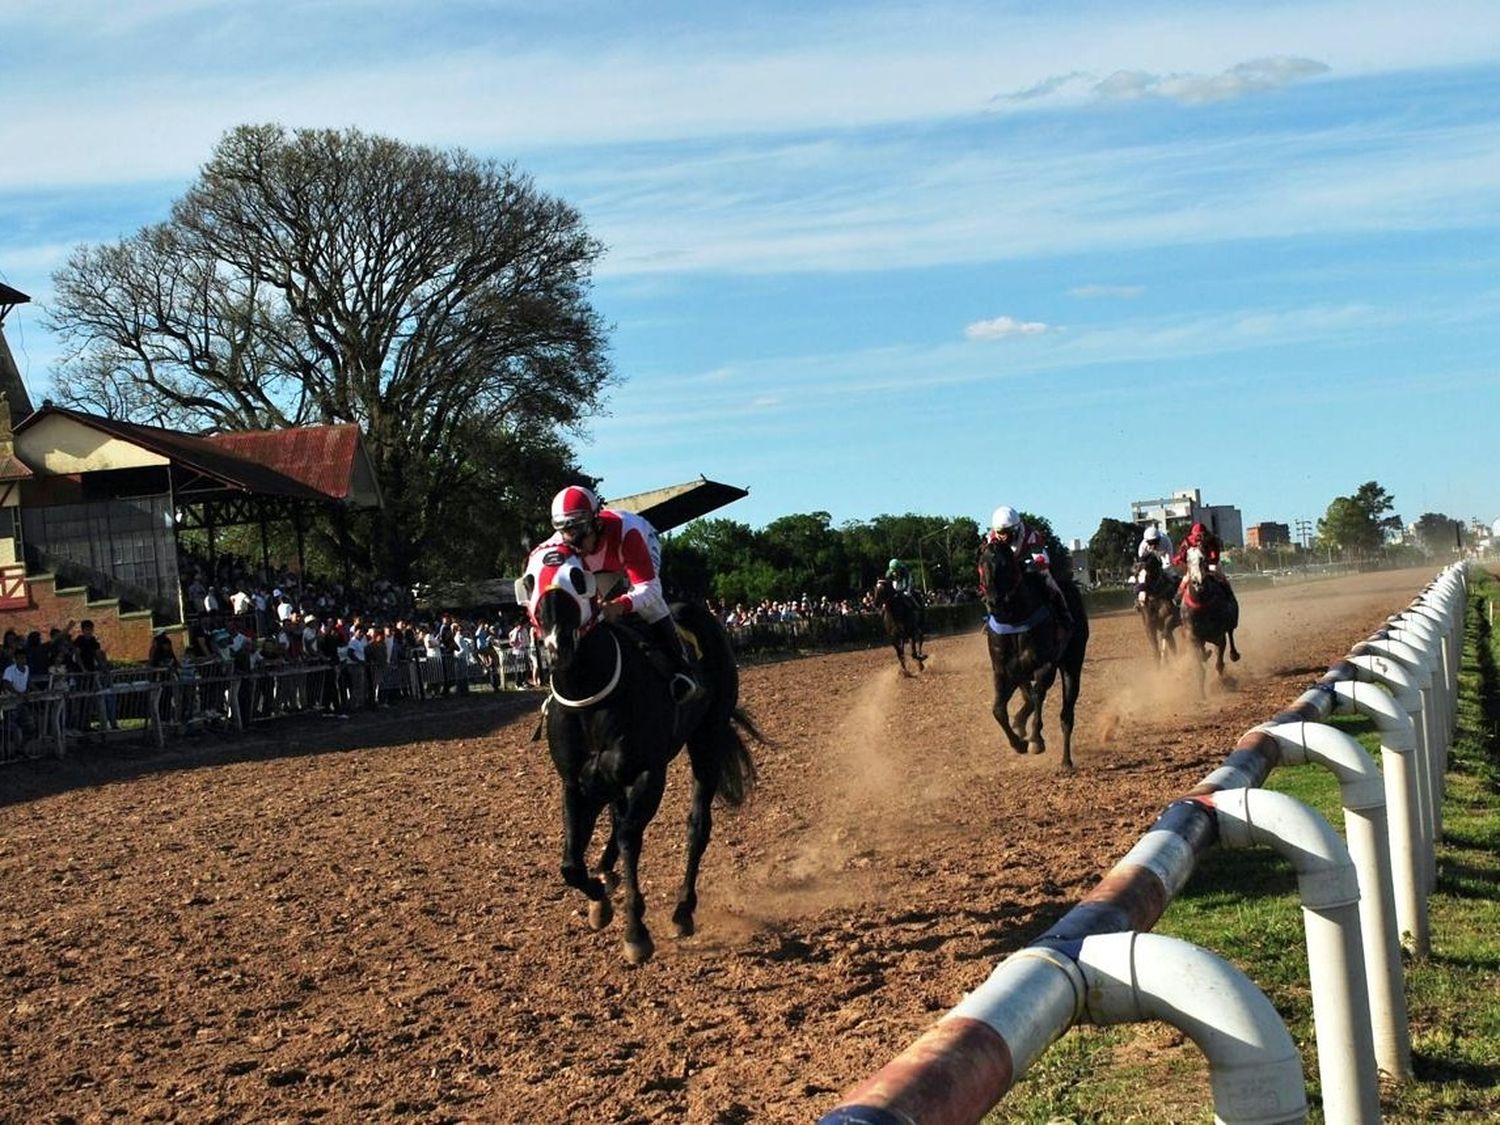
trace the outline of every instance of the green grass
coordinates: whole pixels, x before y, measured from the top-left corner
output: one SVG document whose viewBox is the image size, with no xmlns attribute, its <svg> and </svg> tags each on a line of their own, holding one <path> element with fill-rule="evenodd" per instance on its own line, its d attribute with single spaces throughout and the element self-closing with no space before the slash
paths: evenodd
<svg viewBox="0 0 1500 1125">
<path fill-rule="evenodd" d="M 1500 1121 L 1500 669 L 1500 635 L 1489 630 L 1489 604 L 1500 599 L 1500 583 L 1478 571 L 1473 576 L 1464 662 L 1460 674 L 1459 728 L 1450 749 L 1436 887 L 1429 900 L 1431 957 L 1406 960 L 1406 986 L 1415 1081 L 1382 1086 L 1382 1111 L 1386 1123 Z M 1074 1028 L 1049 1049 L 986 1121 L 1043 1125 L 1128 1122 L 1195 1123 L 1213 1120 L 1206 1063 L 1196 1047 L 1162 1024 L 1143 1024 L 1108 1029 Z M 1313 1122 L 1322 1121 L 1301 911 L 1293 871 L 1268 849 L 1211 851 L 1155 928 L 1225 956 L 1254 980 L 1282 1015 L 1302 1056 Z M 1316 808 L 1343 832 L 1336 779 L 1320 767 L 1279 768 L 1267 784 Z M 1368 721 L 1338 719 L 1334 724 L 1356 737 L 1379 762 L 1378 738 Z"/>
</svg>

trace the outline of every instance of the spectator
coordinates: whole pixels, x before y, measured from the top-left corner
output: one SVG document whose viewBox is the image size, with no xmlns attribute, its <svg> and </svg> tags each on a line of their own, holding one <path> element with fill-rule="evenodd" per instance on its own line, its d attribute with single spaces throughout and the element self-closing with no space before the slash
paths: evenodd
<svg viewBox="0 0 1500 1125">
<path fill-rule="evenodd" d="M 117 700 L 113 693 L 109 662 L 102 646 L 95 635 L 93 620 L 84 619 L 80 624 L 80 634 L 73 644 L 75 666 L 81 675 L 81 682 L 84 689 L 96 693 L 97 715 L 111 729 L 119 729 L 117 718 Z"/>
<path fill-rule="evenodd" d="M 32 737 L 35 732 L 35 721 L 23 700 L 28 691 L 30 679 L 26 653 L 23 648 L 15 647 L 12 653 L 12 662 L 4 671 L 0 688 L 4 693 L 22 697 L 22 702 L 5 712 L 7 733 L 12 739 L 18 735 L 17 745 Z"/>
<path fill-rule="evenodd" d="M 164 631 L 153 635 L 146 662 L 152 671 L 152 678 L 163 684 L 158 699 L 158 715 L 162 722 L 170 722 L 173 711 L 173 702 L 178 690 L 175 684 L 180 674 L 180 663 L 174 650 L 170 634 Z"/>
</svg>

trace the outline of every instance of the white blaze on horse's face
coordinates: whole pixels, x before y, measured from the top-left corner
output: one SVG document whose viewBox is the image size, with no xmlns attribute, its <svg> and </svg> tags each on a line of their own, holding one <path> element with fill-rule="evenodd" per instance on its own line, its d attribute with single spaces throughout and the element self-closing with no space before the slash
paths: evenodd
<svg viewBox="0 0 1500 1125">
<path fill-rule="evenodd" d="M 1187 553 L 1187 567 L 1190 580 L 1194 585 L 1201 585 L 1204 578 L 1204 552 L 1197 546 L 1189 546 Z"/>
</svg>

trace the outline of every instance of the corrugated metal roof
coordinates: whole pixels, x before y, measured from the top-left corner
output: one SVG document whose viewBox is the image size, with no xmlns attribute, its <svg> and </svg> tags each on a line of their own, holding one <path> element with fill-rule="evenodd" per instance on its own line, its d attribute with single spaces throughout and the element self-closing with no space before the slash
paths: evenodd
<svg viewBox="0 0 1500 1125">
<path fill-rule="evenodd" d="M 278 470 L 248 459 L 218 445 L 211 439 L 166 429 L 135 424 L 48 404 L 32 414 L 15 427 L 18 434 L 50 416 L 60 416 L 146 449 L 222 483 L 227 487 L 245 492 L 313 500 L 337 498 Z"/>
<path fill-rule="evenodd" d="M 13 454 L 9 454 L 0 459 L 0 481 L 11 481 L 29 478 L 33 476 L 32 470 L 22 462 Z"/>
<path fill-rule="evenodd" d="M 361 447 L 360 429 L 355 423 L 299 427 L 284 430 L 228 432 L 209 436 L 207 440 L 239 457 L 267 466 L 328 496 L 343 500 L 349 497 L 355 459 Z"/>
</svg>

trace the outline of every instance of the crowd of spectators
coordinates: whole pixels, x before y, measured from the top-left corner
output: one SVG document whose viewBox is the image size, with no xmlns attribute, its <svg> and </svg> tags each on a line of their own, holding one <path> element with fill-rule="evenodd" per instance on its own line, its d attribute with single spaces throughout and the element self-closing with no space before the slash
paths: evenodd
<svg viewBox="0 0 1500 1125">
<path fill-rule="evenodd" d="M 14 697 L 55 688 L 96 692 L 109 686 L 114 666 L 96 635 L 94 621 L 86 619 L 80 622 L 67 621 L 62 627 L 52 627 L 44 640 L 39 630 L 31 630 L 24 637 L 8 628 L 0 641 L 0 662 L 5 667 L 0 680 L 0 694 Z M 5 710 L 6 722 L 25 736 L 31 733 L 35 718 L 27 707 L 16 707 Z M 102 693 L 97 723 L 118 730 L 117 713 Z M 92 717 L 79 715 L 79 724 L 85 727 L 96 720 Z"/>
<path fill-rule="evenodd" d="M 798 599 L 781 600 L 765 599 L 756 604 L 711 602 L 710 609 L 731 632 L 768 624 L 791 623 L 878 613 L 871 590 L 856 598 L 832 599 L 825 595 L 815 599 L 805 593 Z M 926 605 L 953 604 L 976 600 L 978 591 L 968 588 L 944 588 L 921 593 Z"/>
</svg>

